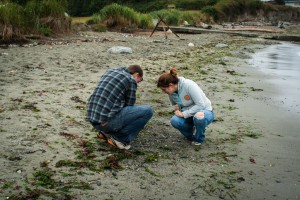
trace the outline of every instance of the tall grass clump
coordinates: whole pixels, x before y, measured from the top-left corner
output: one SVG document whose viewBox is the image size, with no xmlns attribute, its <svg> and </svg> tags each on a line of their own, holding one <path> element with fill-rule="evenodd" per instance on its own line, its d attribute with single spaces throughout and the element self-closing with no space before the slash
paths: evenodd
<svg viewBox="0 0 300 200">
<path fill-rule="evenodd" d="M 114 3 L 115 4 L 113 4 L 106 6 L 102 9 L 100 11 L 98 14 L 96 14 L 95 18 L 98 18 L 99 21 L 106 21 L 107 27 L 124 26 L 137 24 L 139 23 L 138 14 L 136 11 L 131 8 Z"/>
<path fill-rule="evenodd" d="M 205 7 L 201 9 L 201 12 L 210 16 L 215 20 L 213 21 L 217 21 L 219 18 L 219 14 L 217 9 L 213 6 L 205 6 Z"/>
<path fill-rule="evenodd" d="M 2 41 L 11 40 L 14 38 L 21 38 L 23 25 L 23 20 L 24 12 L 22 7 L 17 4 L 13 3 L 0 3 L 0 21 L 1 39 Z"/>
<path fill-rule="evenodd" d="M 245 6 L 248 12 L 249 13 L 253 15 L 256 15 L 258 10 L 262 9 L 264 7 L 264 3 L 262 1 L 252 0 L 248 0 L 246 1 L 245 2 Z"/>
<path fill-rule="evenodd" d="M 144 14 L 140 13 L 138 19 L 139 17 L 139 22 L 138 27 L 143 29 L 152 28 L 154 27 L 153 21 L 150 15 L 148 14 Z"/>
<path fill-rule="evenodd" d="M 179 10 L 167 9 L 161 9 L 163 10 L 154 11 L 150 13 L 148 14 L 150 14 L 152 18 L 157 19 L 161 18 L 169 25 L 179 25 L 180 21 L 180 17 L 181 13 Z"/>
<path fill-rule="evenodd" d="M 183 0 L 178 0 L 176 4 L 177 8 L 188 10 L 199 10 L 205 6 L 206 6 L 207 2 L 207 0 L 189 0 L 181 1 Z"/>
<path fill-rule="evenodd" d="M 43 0 L 40 5 L 41 9 L 40 10 L 40 17 L 47 17 L 49 16 L 59 18 L 64 18 L 65 16 L 65 12 L 67 8 L 67 1 L 65 0 Z"/>
<path fill-rule="evenodd" d="M 176 10 L 165 9 L 157 11 L 156 11 L 149 13 L 152 17 L 152 18 L 157 19 L 162 18 L 167 24 L 168 25 L 173 25 L 177 26 L 181 24 L 183 24 L 184 21 L 187 21 L 190 25 L 194 25 L 196 26 L 201 22 L 211 23 L 213 21 L 211 17 L 208 15 L 199 11 L 182 11 Z"/>
<path fill-rule="evenodd" d="M 217 18 L 222 19 L 225 21 L 231 21 L 235 19 L 239 14 L 243 13 L 243 12 L 245 8 L 243 4 L 243 0 L 220 0 L 215 6 L 215 7 L 218 12 L 219 17 Z"/>
<path fill-rule="evenodd" d="M 132 27 L 145 28 L 149 28 L 153 27 L 153 25 L 152 18 L 147 14 L 143 14 L 138 12 L 133 9 L 126 6 L 122 6 L 118 4 L 115 3 L 110 5 L 106 6 L 102 9 L 90 19 L 87 23 L 90 24 L 103 23 L 107 25 L 107 27 L 111 28 L 118 27 L 128 27 L 126 26 Z"/>
<path fill-rule="evenodd" d="M 41 27 L 38 27 L 39 32 L 43 33 L 44 35 L 48 34 L 49 30 L 53 33 L 62 33 L 69 32 L 71 28 L 71 20 L 70 18 L 65 16 L 65 11 L 67 7 L 67 1 L 65 0 L 43 0 L 40 4 L 40 16 L 39 14 L 40 22 Z M 39 0 L 34 0 L 37 1 Z"/>
<path fill-rule="evenodd" d="M 209 15 L 200 11 L 181 11 L 179 23 L 181 24 L 185 21 L 186 21 L 191 25 L 197 26 L 201 23 L 203 22 L 206 23 L 213 23 L 213 18 Z"/>
<path fill-rule="evenodd" d="M 1 42 L 7 42 L 21 39 L 25 34 L 34 33 L 40 33 L 48 36 L 52 33 L 62 33 L 70 30 L 71 22 L 69 18 L 65 17 L 65 12 L 67 4 L 67 0 L 31 0 L 26 2 L 24 6 L 14 3 L 10 3 L 9 1 L 5 3 L 0 3 L 0 18 Z"/>
</svg>

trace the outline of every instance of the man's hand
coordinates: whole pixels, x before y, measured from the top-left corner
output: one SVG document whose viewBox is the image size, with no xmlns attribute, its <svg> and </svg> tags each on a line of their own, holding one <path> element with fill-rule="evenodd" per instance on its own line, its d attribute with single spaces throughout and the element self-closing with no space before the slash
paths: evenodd
<svg viewBox="0 0 300 200">
<path fill-rule="evenodd" d="M 105 122 L 101 123 L 101 126 L 105 126 L 109 123 L 108 122 Z"/>
<path fill-rule="evenodd" d="M 177 110 L 176 109 L 175 114 L 176 116 L 180 117 L 184 117 L 183 113 L 181 111 Z"/>
</svg>

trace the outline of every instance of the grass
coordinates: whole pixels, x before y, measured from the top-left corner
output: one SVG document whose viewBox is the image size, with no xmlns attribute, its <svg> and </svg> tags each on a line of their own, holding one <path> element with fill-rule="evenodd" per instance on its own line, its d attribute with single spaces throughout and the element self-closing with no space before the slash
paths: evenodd
<svg viewBox="0 0 300 200">
<path fill-rule="evenodd" d="M 72 20 L 72 24 L 79 23 L 86 23 L 93 17 L 90 16 L 88 17 L 72 17 L 71 20 Z"/>
<path fill-rule="evenodd" d="M 106 6 L 97 13 L 92 16 L 93 17 L 86 22 L 89 24 L 105 23 L 110 28 L 116 27 L 147 28 L 151 28 L 155 25 L 153 25 L 151 17 L 149 15 L 140 13 L 131 8 L 114 3 L 110 5 Z"/>
<path fill-rule="evenodd" d="M 33 0 L 27 2 L 25 6 L 20 5 L 15 3 L 0 3 L 0 29 L 4 28 L 0 37 L 0 42 L 8 42 L 14 40 L 24 39 L 23 34 L 34 33 L 34 34 L 39 33 L 48 36 L 53 33 L 63 33 L 69 31 L 70 26 L 69 21 L 64 15 L 66 8 L 65 1 L 51 0 L 53 1 L 45 0 Z"/>
</svg>

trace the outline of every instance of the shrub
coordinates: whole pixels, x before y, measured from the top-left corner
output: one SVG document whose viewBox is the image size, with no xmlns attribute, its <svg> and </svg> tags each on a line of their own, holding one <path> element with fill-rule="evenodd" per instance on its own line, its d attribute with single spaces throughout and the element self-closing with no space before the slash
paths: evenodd
<svg viewBox="0 0 300 200">
<path fill-rule="evenodd" d="M 100 10 L 98 18 L 102 20 L 100 21 L 106 21 L 108 26 L 110 27 L 119 26 L 124 26 L 133 24 L 137 24 L 139 23 L 138 14 L 137 12 L 130 8 L 125 6 L 122 6 L 118 4 L 113 4 L 109 5 Z"/>
<path fill-rule="evenodd" d="M 29 28 L 29 32 L 34 32 L 34 30 L 47 36 L 51 33 L 58 33 L 69 32 L 71 25 L 71 20 L 65 16 L 66 5 L 67 5 L 65 0 L 31 0 L 26 4 L 25 9 L 25 22 Z M 46 29 L 51 29 L 49 30 Z"/>
<path fill-rule="evenodd" d="M 41 18 L 46 17 L 50 17 L 48 16 L 54 17 L 61 18 L 65 17 L 66 3 L 66 1 L 50 0 L 43 0 L 40 5 L 40 16 Z"/>
<path fill-rule="evenodd" d="M 202 7 L 201 12 L 202 12 L 209 15 L 210 16 L 216 21 L 219 19 L 217 18 L 219 18 L 217 9 L 213 6 L 207 6 L 203 8 Z"/>
<path fill-rule="evenodd" d="M 153 21 L 150 15 L 146 14 L 139 14 L 139 22 L 138 27 L 143 29 L 152 28 L 154 27 Z"/>
<path fill-rule="evenodd" d="M 152 28 L 153 24 L 151 16 L 147 14 L 144 14 L 137 12 L 131 8 L 124 6 L 123 6 L 116 4 L 112 4 L 107 6 L 100 10 L 97 14 L 93 15 L 91 19 L 87 21 L 87 24 L 91 24 L 104 23 L 109 27 L 129 27 L 134 28 L 136 27 L 145 29 L 146 28 Z"/>
<path fill-rule="evenodd" d="M 39 28 L 38 32 L 47 37 L 49 37 L 51 34 L 51 28 L 49 27 L 45 27 L 43 26 Z"/>
<path fill-rule="evenodd" d="M 13 37 L 18 38 L 22 37 L 21 36 L 22 29 L 23 25 L 23 21 L 22 21 L 24 13 L 23 8 L 17 4 L 13 3 L 0 3 L 0 30 L 2 30 L 1 35 L 1 40 L 9 40 L 13 38 Z"/>
<path fill-rule="evenodd" d="M 164 9 L 163 10 L 155 11 L 150 13 L 150 16 L 151 14 L 152 18 L 157 19 L 161 18 L 169 25 L 178 25 L 180 20 L 180 11 L 176 10 L 172 10 Z"/>
</svg>

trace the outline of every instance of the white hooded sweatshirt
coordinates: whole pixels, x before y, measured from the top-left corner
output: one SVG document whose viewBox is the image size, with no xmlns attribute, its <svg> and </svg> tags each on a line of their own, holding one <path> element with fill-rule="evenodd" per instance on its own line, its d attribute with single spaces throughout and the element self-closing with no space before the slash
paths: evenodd
<svg viewBox="0 0 300 200">
<path fill-rule="evenodd" d="M 192 117 L 193 116 L 198 112 L 202 110 L 208 110 L 212 111 L 211 101 L 208 99 L 200 87 L 193 81 L 189 79 L 185 79 L 184 77 L 179 77 L 178 89 L 177 93 L 170 94 L 169 97 L 172 104 L 173 105 L 179 104 L 178 105 L 179 107 L 184 116 L 184 118 Z"/>
</svg>

